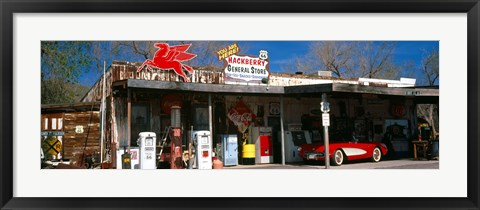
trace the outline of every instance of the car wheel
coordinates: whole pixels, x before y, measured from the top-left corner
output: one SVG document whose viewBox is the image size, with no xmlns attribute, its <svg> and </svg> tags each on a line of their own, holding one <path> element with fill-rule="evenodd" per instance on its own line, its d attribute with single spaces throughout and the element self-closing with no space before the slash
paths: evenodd
<svg viewBox="0 0 480 210">
<path fill-rule="evenodd" d="M 335 151 L 333 155 L 332 161 L 332 165 L 339 166 L 343 163 L 344 159 L 344 155 L 342 151 L 339 149 L 335 150 Z"/>
<path fill-rule="evenodd" d="M 373 153 L 371 159 L 374 162 L 378 162 L 380 161 L 382 157 L 382 153 L 380 149 L 381 148 L 375 147 L 373 151 Z"/>
</svg>

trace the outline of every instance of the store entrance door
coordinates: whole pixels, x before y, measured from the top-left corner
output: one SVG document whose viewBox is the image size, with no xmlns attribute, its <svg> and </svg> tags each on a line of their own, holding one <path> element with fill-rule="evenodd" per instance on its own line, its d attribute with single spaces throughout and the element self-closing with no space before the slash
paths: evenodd
<svg viewBox="0 0 480 210">
<path fill-rule="evenodd" d="M 273 149 L 274 163 L 281 163 L 282 159 L 281 150 L 281 145 L 280 141 L 281 141 L 279 134 L 280 130 L 281 132 L 280 121 L 280 117 L 275 117 L 269 116 L 268 119 L 268 126 L 271 127 L 272 127 L 272 137 Z"/>
</svg>

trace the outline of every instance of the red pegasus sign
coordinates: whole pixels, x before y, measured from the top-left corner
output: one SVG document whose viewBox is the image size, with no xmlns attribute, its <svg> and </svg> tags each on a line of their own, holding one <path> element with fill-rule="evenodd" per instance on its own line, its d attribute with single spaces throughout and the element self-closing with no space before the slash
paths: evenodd
<svg viewBox="0 0 480 210">
<path fill-rule="evenodd" d="M 185 52 L 190 48 L 191 44 L 180 45 L 174 46 L 170 46 L 166 43 L 155 43 L 154 46 L 158 49 L 155 54 L 153 60 L 147 59 L 144 62 L 137 70 L 138 73 L 146 66 L 151 71 L 153 71 L 152 66 L 164 70 L 168 70 L 173 69 L 177 75 L 183 77 L 184 81 L 189 82 L 189 80 L 186 75 L 183 69 L 187 70 L 190 74 L 194 70 L 190 66 L 180 63 L 183 61 L 187 61 L 192 59 L 198 55 Z"/>
</svg>

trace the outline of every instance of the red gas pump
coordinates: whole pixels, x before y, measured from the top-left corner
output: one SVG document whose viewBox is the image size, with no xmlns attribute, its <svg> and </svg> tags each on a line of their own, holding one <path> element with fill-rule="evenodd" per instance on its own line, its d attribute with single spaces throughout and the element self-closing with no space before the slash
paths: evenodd
<svg viewBox="0 0 480 210">
<path fill-rule="evenodd" d="M 171 124 L 172 128 L 170 132 L 171 140 L 170 149 L 171 147 L 170 154 L 170 158 L 171 156 L 170 163 L 171 169 L 182 169 L 183 164 L 182 159 L 182 145 L 181 132 L 182 134 L 181 125 L 181 111 L 180 113 L 181 107 L 179 106 L 172 106 L 171 109 Z"/>
</svg>

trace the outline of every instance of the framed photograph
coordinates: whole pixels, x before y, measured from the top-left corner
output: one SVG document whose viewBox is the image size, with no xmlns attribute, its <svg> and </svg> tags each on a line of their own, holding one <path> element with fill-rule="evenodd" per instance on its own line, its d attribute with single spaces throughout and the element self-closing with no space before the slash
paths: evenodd
<svg viewBox="0 0 480 210">
<path fill-rule="evenodd" d="M 136 2 L 132 0 L 92 1 L 1 1 L 1 84 L 0 205 L 1 209 L 197 209 L 271 209 L 275 208 L 300 209 L 479 209 L 479 146 L 478 142 L 479 48 L 479 18 L 480 6 L 477 0 L 387 1 L 288 1 L 261 0 L 254 2 L 232 1 L 173 1 L 157 0 Z M 426 41 L 438 43 L 438 67 L 442 75 L 436 85 L 443 97 L 429 95 L 425 97 L 437 97 L 441 117 L 442 141 L 439 147 L 442 158 L 435 169 L 407 170 L 402 168 L 342 170 L 338 167 L 286 170 L 282 169 L 196 170 L 91 170 L 87 169 L 65 170 L 42 170 L 38 161 L 39 138 L 54 131 L 44 129 L 40 108 L 43 104 L 41 79 L 47 76 L 42 71 L 43 42 L 57 41 L 92 42 L 130 42 L 137 41 L 173 41 L 182 42 L 175 49 L 183 52 L 184 60 L 194 58 L 193 54 L 188 54 L 183 41 L 230 41 L 236 46 L 225 45 L 224 55 L 231 50 L 246 52 L 249 47 L 243 47 L 242 42 L 295 41 L 403 41 L 407 42 Z M 332 108 L 332 115 L 355 115 L 357 106 L 369 107 L 371 100 L 379 101 L 400 95 L 407 101 L 419 95 L 432 93 L 426 87 L 422 87 L 424 92 L 398 89 L 388 94 L 374 92 L 387 86 L 384 81 L 373 81 L 368 78 L 360 82 L 367 87 L 356 89 L 347 84 L 340 86 L 308 83 L 308 75 L 295 71 L 296 77 L 305 77 L 304 83 L 281 80 L 271 76 L 255 85 L 247 83 L 247 87 L 229 92 L 246 93 L 245 102 L 261 103 L 247 98 L 258 95 L 260 90 L 271 95 L 261 107 L 268 105 L 269 125 L 275 128 L 298 122 L 302 113 L 288 115 L 283 122 L 281 111 L 294 113 L 301 109 L 310 110 L 308 99 L 296 92 L 295 86 L 302 85 L 303 91 L 320 92 L 339 92 L 346 105 L 341 112 Z M 282 49 L 271 47 L 278 50 L 259 49 L 260 55 L 242 56 L 231 62 L 240 66 L 233 68 L 244 73 L 246 61 L 269 67 L 268 71 L 274 71 L 276 65 L 304 64 L 308 61 L 292 47 L 290 52 L 297 55 L 297 59 L 277 59 Z M 161 86 L 153 83 L 133 81 L 118 81 L 110 94 L 124 98 L 111 104 L 124 104 L 121 115 L 126 115 L 130 102 L 160 95 L 158 92 L 124 91 L 123 86 L 138 90 Z M 83 136 L 94 123 L 87 114 L 101 109 L 100 103 L 57 105 L 52 103 L 48 109 L 75 109 L 85 124 L 81 137 L 85 139 L 84 149 L 89 145 L 89 135 Z M 120 78 L 141 77 L 147 80 L 155 76 L 180 81 L 208 81 L 212 76 L 197 77 L 187 74 L 191 67 L 183 65 L 184 71 L 180 78 L 159 74 L 143 74 L 140 70 L 114 75 Z M 76 124 L 64 119 L 61 126 L 73 130 L 54 133 L 62 135 L 62 157 L 70 155 L 69 135 L 75 135 Z M 177 83 L 170 87 L 172 92 L 200 88 L 214 92 L 220 90 L 204 86 L 192 86 Z M 159 100 L 155 99 L 146 111 L 146 123 L 157 118 L 151 114 Z M 101 65 L 70 66 L 93 72 L 104 68 L 102 60 Z M 208 119 L 208 109 L 201 109 L 196 117 L 197 122 Z M 373 98 L 348 98 L 347 91 L 355 91 Z M 381 111 L 374 110 L 379 112 L 375 130 L 382 130 L 384 118 L 380 119 Z M 72 57 L 85 54 L 85 49 L 80 47 L 66 57 Z M 404 117 L 416 118 L 408 102 Z M 294 87 L 286 91 L 274 86 L 283 82 Z M 118 125 L 120 132 L 112 132 L 107 135 L 127 135 L 126 129 Z M 95 51 L 90 59 L 104 60 L 101 52 Z M 83 98 L 96 98 L 96 91 L 92 88 Z M 411 63 L 404 63 L 397 71 L 407 71 Z M 128 123 L 126 117 L 116 122 L 109 120 L 105 123 Z M 284 100 L 299 106 L 281 106 Z M 142 61 L 155 60 L 144 53 Z M 386 106 L 377 103 L 373 103 L 376 110 Z M 211 84 L 222 83 L 222 78 L 216 78 Z M 255 68 L 252 70 L 265 74 L 267 70 Z M 285 93 L 292 94 L 286 100 L 280 95 Z M 270 125 L 270 118 L 275 118 L 275 126 Z M 317 68 L 319 78 L 326 77 Z M 358 123 L 358 130 L 366 126 Z M 141 147 L 137 158 L 142 158 Z M 92 78 L 101 75 L 91 73 Z M 332 103 L 339 98 L 331 97 Z M 95 120 L 101 119 L 97 112 Z M 122 59 L 130 60 L 126 54 Z"/>
</svg>

